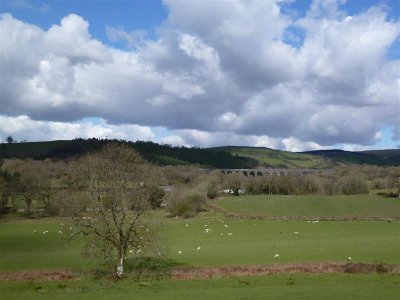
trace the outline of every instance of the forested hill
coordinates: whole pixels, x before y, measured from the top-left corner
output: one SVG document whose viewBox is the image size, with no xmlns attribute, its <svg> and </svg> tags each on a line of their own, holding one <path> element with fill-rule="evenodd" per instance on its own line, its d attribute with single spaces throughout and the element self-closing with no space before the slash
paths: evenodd
<svg viewBox="0 0 400 300">
<path fill-rule="evenodd" d="M 325 150 L 296 153 L 260 147 L 245 147 L 231 146 L 211 148 L 190 148 L 181 146 L 177 147 L 142 141 L 133 142 L 97 139 L 93 138 L 88 140 L 81 139 L 38 142 L 27 142 L 4 144 L 0 144 L 0 159 L 9 158 L 31 158 L 35 159 L 54 158 L 63 159 L 76 158 L 86 153 L 96 151 L 106 144 L 112 142 L 124 143 L 133 147 L 147 159 L 161 165 L 183 165 L 194 164 L 206 168 L 252 168 L 259 167 L 282 168 L 311 168 L 324 169 L 333 167 L 336 163 L 365 164 L 387 166 L 400 166 L 400 149 L 354 152 L 339 150 Z"/>
<path fill-rule="evenodd" d="M 106 144 L 111 142 L 124 143 L 131 146 L 143 155 L 147 159 L 161 165 L 179 165 L 196 164 L 202 167 L 209 168 L 253 168 L 258 165 L 258 161 L 252 158 L 238 156 L 226 151 L 215 149 L 190 148 L 181 146 L 175 147 L 168 145 L 163 145 L 151 142 L 145 142 L 141 141 L 133 142 L 97 139 L 92 138 L 87 140 L 81 139 L 41 142 L 26 142 L 6 144 L 1 144 L 0 149 L 0 159 L 5 158 L 31 158 L 35 159 L 54 158 L 62 159 L 71 158 L 76 158 L 84 154 L 98 150 Z"/>
</svg>

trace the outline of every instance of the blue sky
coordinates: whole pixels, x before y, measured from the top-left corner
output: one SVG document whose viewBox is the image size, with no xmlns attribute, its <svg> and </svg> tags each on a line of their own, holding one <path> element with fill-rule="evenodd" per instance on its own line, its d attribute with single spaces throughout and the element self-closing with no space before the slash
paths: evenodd
<svg viewBox="0 0 400 300">
<path fill-rule="evenodd" d="M 130 31 L 140 29 L 144 29 L 152 32 L 167 18 L 167 10 L 161 1 L 147 0 L 138 0 L 134 1 L 126 0 L 67 0 L 45 1 L 16 1 L 2 0 L 1 11 L 10 13 L 17 18 L 41 27 L 46 30 L 54 24 L 58 24 L 62 18 L 72 13 L 79 15 L 90 22 L 90 33 L 96 38 L 107 44 L 111 44 L 106 34 L 105 27 L 110 26 L 114 27 L 123 26 L 125 30 Z"/>
<path fill-rule="evenodd" d="M 3 141 L 8 135 L 29 140 L 99 136 L 146 140 L 203 147 L 230 144 L 262 146 L 296 151 L 321 148 L 366 149 L 399 147 L 400 98 L 398 89 L 400 50 L 399 25 L 400 1 L 349 0 L 305 1 L 204 1 L 62 0 L 52 1 L 0 0 L 0 13 L 11 14 L 3 19 L 2 39 L 19 34 L 21 40 L 13 40 L 3 49 L 2 76 L 6 79 L 1 87 L 0 136 Z M 8 83 L 21 86 L 18 92 L 8 90 Z M 24 126 L 39 128 L 39 134 L 34 135 Z M 20 73 L 9 75 L 8 70 L 25 70 Z M 40 31 L 30 30 L 31 25 L 39 26 Z"/>
<path fill-rule="evenodd" d="M 79 15 L 90 22 L 90 33 L 96 38 L 109 45 L 115 46 L 116 45 L 107 38 L 105 27 L 108 26 L 116 27 L 121 26 L 127 31 L 132 31 L 142 29 L 147 30 L 153 36 L 156 30 L 168 17 L 168 8 L 163 4 L 161 0 L 67 0 L 45 1 L 37 0 L 33 1 L 23 0 L 0 0 L 1 6 L 1 12 L 8 12 L 17 18 L 36 25 L 46 29 L 59 22 L 65 16 L 72 13 Z M 382 1 L 370 0 L 348 0 L 340 6 L 351 15 L 361 12 L 378 3 L 387 6 L 389 12 L 388 17 L 398 19 L 400 16 L 400 2 L 395 0 L 386 0 Z M 297 18 L 304 17 L 313 0 L 301 0 L 286 3 L 282 7 L 282 11 L 287 14 L 294 14 Z M 395 46 L 398 51 L 392 50 L 390 55 L 396 58 L 400 58 L 400 52 L 398 50 L 400 42 L 398 41 Z"/>
</svg>

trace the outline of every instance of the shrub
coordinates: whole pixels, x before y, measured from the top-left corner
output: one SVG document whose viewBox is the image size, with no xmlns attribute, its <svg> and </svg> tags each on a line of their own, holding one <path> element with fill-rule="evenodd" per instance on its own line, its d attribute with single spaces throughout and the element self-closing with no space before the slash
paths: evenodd
<svg viewBox="0 0 400 300">
<path fill-rule="evenodd" d="M 233 191 L 233 193 L 235 196 L 239 196 L 239 191 L 242 185 L 243 177 L 243 176 L 237 173 L 232 173 L 234 174 L 228 174 L 226 177 L 225 185 L 227 189 L 229 189 Z"/>
<path fill-rule="evenodd" d="M 352 175 L 354 176 L 346 176 L 342 177 L 339 183 L 340 188 L 343 194 L 347 195 L 352 194 L 365 194 L 369 192 L 369 190 L 368 183 L 362 178 L 358 176 Z"/>
<path fill-rule="evenodd" d="M 184 191 L 175 190 L 168 194 L 167 205 L 166 210 L 173 216 L 181 216 L 186 218 L 195 216 L 198 212 L 206 210 L 206 200 L 204 196 L 199 193 Z"/>
<path fill-rule="evenodd" d="M 254 178 L 249 178 L 246 182 L 245 188 L 246 192 L 247 193 L 253 195 L 260 194 L 259 186 Z"/>
<path fill-rule="evenodd" d="M 216 198 L 218 196 L 218 192 L 217 183 L 213 180 L 208 183 L 206 193 L 207 198 L 212 199 Z"/>
<path fill-rule="evenodd" d="M 54 200 L 52 203 L 47 204 L 44 208 L 45 211 L 48 216 L 58 216 L 60 212 L 60 206 L 58 202 L 56 204 Z"/>
<path fill-rule="evenodd" d="M 8 195 L 6 193 L 2 193 L 0 199 L 0 214 L 6 212 L 7 209 L 6 209 L 8 201 Z"/>
<path fill-rule="evenodd" d="M 41 209 L 26 209 L 20 213 L 20 216 L 24 218 L 31 219 L 39 219 L 43 218 L 47 216 L 45 210 Z"/>
<path fill-rule="evenodd" d="M 161 206 L 163 199 L 163 198 L 165 195 L 165 191 L 161 188 L 157 186 L 155 186 L 150 189 L 150 193 L 149 200 L 150 204 L 153 209 L 159 208 Z"/>
</svg>

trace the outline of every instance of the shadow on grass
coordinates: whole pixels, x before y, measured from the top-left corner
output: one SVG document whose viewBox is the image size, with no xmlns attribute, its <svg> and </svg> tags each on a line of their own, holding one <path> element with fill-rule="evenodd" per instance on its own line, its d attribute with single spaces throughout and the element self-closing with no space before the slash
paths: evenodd
<svg viewBox="0 0 400 300">
<path fill-rule="evenodd" d="M 159 279 L 163 279 L 171 277 L 172 272 L 174 268 L 179 267 L 187 265 L 168 258 L 148 257 L 137 257 L 135 258 L 129 258 L 125 260 L 124 267 L 125 271 L 124 277 L 127 278 L 140 280 Z M 92 276 L 96 279 L 106 278 L 111 279 L 117 279 L 114 273 L 111 272 L 112 268 L 98 268 L 100 269 L 91 270 L 85 273 Z"/>
</svg>

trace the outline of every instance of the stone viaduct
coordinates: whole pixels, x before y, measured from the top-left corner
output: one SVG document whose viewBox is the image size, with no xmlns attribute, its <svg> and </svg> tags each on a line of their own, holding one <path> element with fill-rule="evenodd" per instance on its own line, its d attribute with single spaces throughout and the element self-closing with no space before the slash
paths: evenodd
<svg viewBox="0 0 400 300">
<path fill-rule="evenodd" d="M 328 170 L 310 169 L 285 169 L 265 168 L 261 168 L 257 169 L 220 169 L 221 172 L 226 175 L 229 174 L 234 173 L 238 173 L 243 175 L 247 177 L 248 176 L 266 176 L 270 175 L 271 176 L 279 176 L 296 175 L 303 176 L 309 174 L 319 174 L 326 173 L 330 172 Z"/>
</svg>

